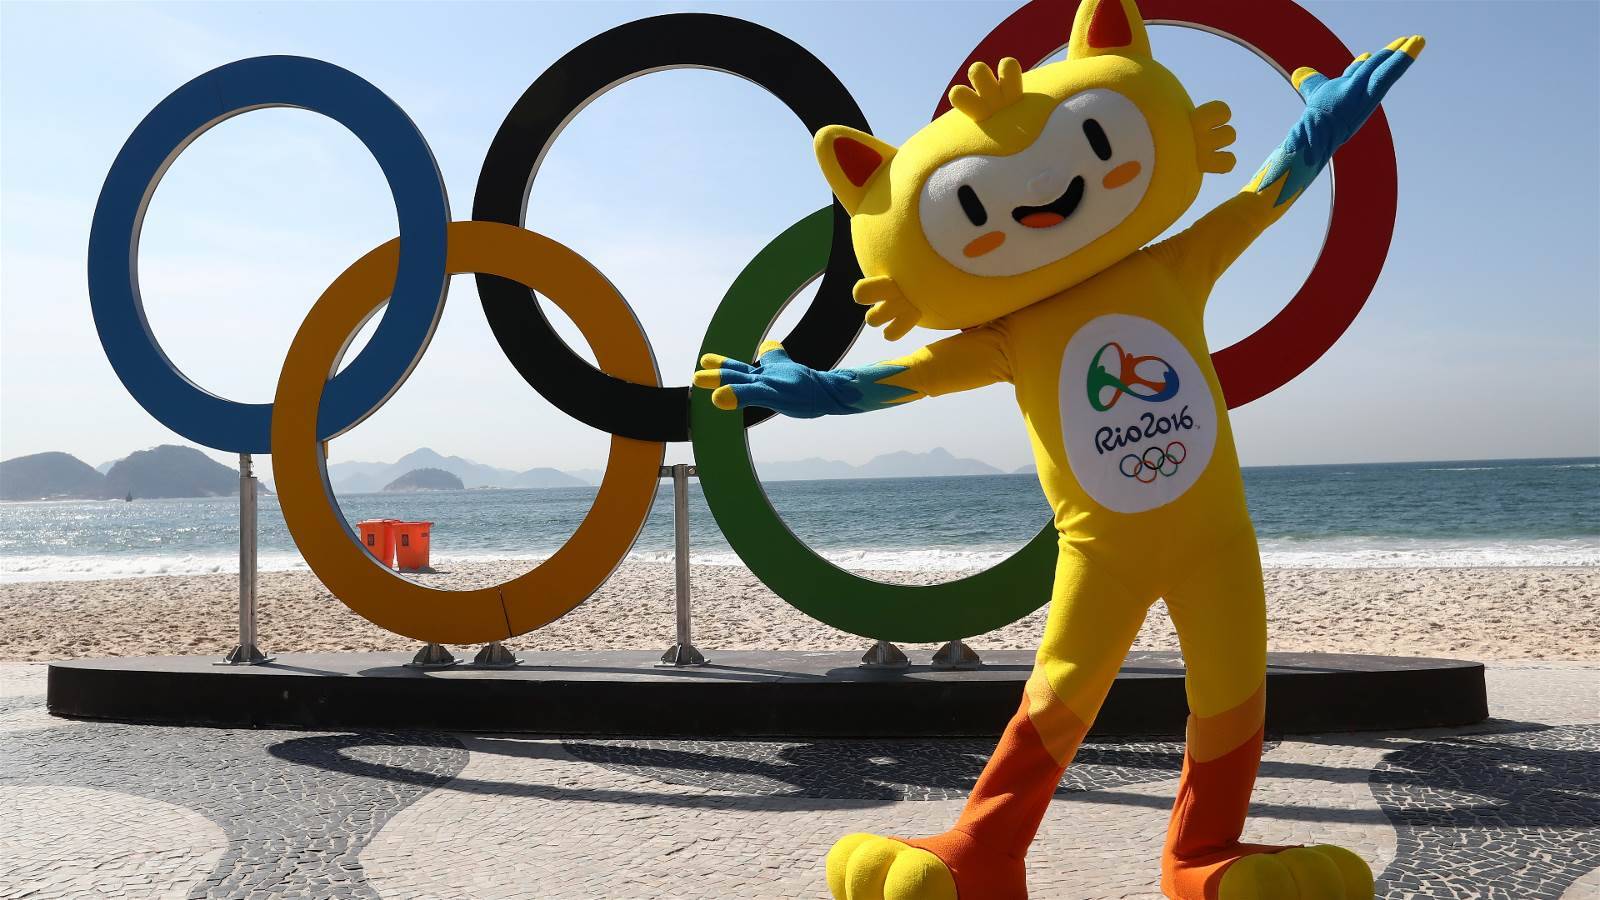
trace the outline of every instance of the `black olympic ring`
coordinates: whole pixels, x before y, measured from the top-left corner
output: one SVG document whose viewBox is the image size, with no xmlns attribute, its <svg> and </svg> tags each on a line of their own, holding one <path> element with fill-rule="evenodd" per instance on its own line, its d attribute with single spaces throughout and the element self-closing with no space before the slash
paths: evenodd
<svg viewBox="0 0 1600 900">
<path fill-rule="evenodd" d="M 1179 441 L 1172 441 L 1164 449 L 1158 446 L 1151 446 L 1140 454 L 1128 453 L 1119 462 L 1119 471 L 1125 476 L 1146 484 L 1151 483 L 1159 476 L 1170 476 L 1176 473 L 1179 465 L 1183 464 L 1187 454 L 1185 445 Z M 1131 460 L 1134 468 L 1129 472 L 1128 464 Z M 1148 477 L 1144 477 L 1145 472 L 1149 473 Z M 1151 454 L 1156 454 L 1153 460 Z"/>
<path fill-rule="evenodd" d="M 864 114 L 836 75 L 807 50 L 786 37 L 754 23 L 717 14 L 669 14 L 630 22 L 591 38 L 556 61 L 525 90 L 499 128 L 485 158 L 474 197 L 473 219 L 522 226 L 534 179 L 548 147 L 577 113 L 602 93 L 635 77 L 668 68 L 707 68 L 740 76 L 769 91 L 795 113 L 812 133 L 831 123 L 869 130 Z M 689 386 L 653 387 L 617 379 L 586 363 L 554 331 L 531 291 L 516 282 L 481 273 L 475 277 L 483 309 L 499 345 L 527 383 L 567 415 L 610 434 L 648 441 L 687 441 Z M 793 358 L 814 368 L 829 369 L 841 360 L 863 327 L 865 310 L 854 302 L 850 291 L 861 276 L 851 241 L 848 213 L 834 200 L 832 245 L 827 268 L 815 299 L 783 343 Z M 769 409 L 748 409 L 745 424 L 752 425 L 773 415 Z"/>
</svg>

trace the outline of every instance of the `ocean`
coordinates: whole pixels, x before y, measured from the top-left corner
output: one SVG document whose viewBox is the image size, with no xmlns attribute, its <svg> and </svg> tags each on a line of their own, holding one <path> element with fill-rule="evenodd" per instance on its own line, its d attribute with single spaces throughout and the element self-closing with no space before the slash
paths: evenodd
<svg viewBox="0 0 1600 900">
<path fill-rule="evenodd" d="M 1460 462 L 1261 467 L 1244 470 L 1249 503 L 1268 567 L 1343 567 L 1600 566 L 1600 458 Z M 793 531 L 825 556 L 851 570 L 971 570 L 991 565 L 1028 541 L 1049 517 L 1042 493 L 1032 474 L 956 477 L 772 482 L 766 486 L 769 498 Z M 0 582 L 89 579 L 237 571 L 237 498 L 208 499 L 0 503 Z M 590 506 L 594 487 L 345 496 L 339 500 L 347 519 L 390 518 L 433 521 L 432 554 L 436 561 L 546 557 L 570 535 Z M 305 569 L 284 525 L 275 496 L 262 495 L 259 507 L 259 564 L 262 571 Z M 664 480 L 649 519 L 632 551 L 632 558 L 666 563 L 672 559 L 671 484 Z M 691 559 L 697 563 L 736 563 L 695 486 L 691 485 Z"/>
</svg>

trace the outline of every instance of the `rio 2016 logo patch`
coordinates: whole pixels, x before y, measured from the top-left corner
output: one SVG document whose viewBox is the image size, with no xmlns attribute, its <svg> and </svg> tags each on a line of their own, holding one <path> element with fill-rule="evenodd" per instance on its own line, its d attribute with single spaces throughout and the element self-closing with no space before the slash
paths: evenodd
<svg viewBox="0 0 1600 900">
<path fill-rule="evenodd" d="M 1061 418 L 1070 467 L 1078 482 L 1095 501 L 1116 512 L 1133 513 L 1158 508 L 1180 497 L 1198 478 L 1211 458 L 1216 438 L 1216 413 L 1213 395 L 1200 368 L 1174 335 L 1148 318 L 1113 313 L 1091 320 L 1071 338 L 1064 353 L 1060 379 Z"/>
</svg>

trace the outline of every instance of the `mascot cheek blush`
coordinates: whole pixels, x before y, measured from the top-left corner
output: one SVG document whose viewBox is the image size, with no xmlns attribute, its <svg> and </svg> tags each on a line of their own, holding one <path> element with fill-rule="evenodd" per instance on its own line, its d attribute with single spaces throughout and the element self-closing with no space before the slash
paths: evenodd
<svg viewBox="0 0 1600 900">
<path fill-rule="evenodd" d="M 1360 126 L 1423 48 L 1417 35 L 1356 59 L 1338 78 L 1298 69 L 1292 79 L 1308 104 L 1306 113 L 1243 190 L 1174 237 L 1151 244 L 1193 204 L 1204 175 L 1232 170 L 1230 112 L 1220 101 L 1195 105 L 1176 78 L 1155 59 L 1133 0 L 1083 0 L 1073 25 L 1066 60 L 1024 73 L 1015 59 L 976 65 L 950 95 L 953 108 L 896 147 L 855 129 L 829 125 L 814 137 L 819 164 L 851 218 L 854 244 L 865 277 L 854 290 L 868 321 L 896 340 L 916 325 L 961 332 L 903 356 L 862 368 L 817 371 L 795 363 L 775 343 L 764 346 L 754 364 L 708 354 L 694 380 L 724 410 L 752 404 L 797 417 L 865 412 L 1002 381 L 1013 383 L 1061 541 L 1049 618 L 1023 699 L 956 824 L 942 835 L 914 839 L 853 833 L 838 840 L 826 859 L 827 884 L 837 900 L 1019 900 L 1027 895 L 1023 859 L 1046 808 L 1154 600 L 1164 598 L 1183 646 L 1190 711 L 1184 766 L 1161 863 L 1163 892 L 1176 900 L 1370 899 L 1374 883 L 1367 863 L 1342 847 L 1264 847 L 1240 842 L 1261 751 L 1265 692 L 1265 609 L 1259 558 L 1226 408 L 1202 327 L 1206 301 L 1217 279 L 1264 229 L 1276 221 Z"/>
</svg>

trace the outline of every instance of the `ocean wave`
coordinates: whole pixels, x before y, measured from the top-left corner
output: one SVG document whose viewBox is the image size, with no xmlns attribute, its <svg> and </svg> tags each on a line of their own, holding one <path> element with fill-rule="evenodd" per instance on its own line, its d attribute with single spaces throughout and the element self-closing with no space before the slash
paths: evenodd
<svg viewBox="0 0 1600 900">
<path fill-rule="evenodd" d="M 944 572 L 981 571 L 999 563 L 1014 553 L 1016 548 L 962 549 L 919 548 L 915 549 L 852 549 L 815 551 L 822 557 L 840 568 L 852 571 L 939 571 Z M 731 550 L 691 551 L 691 565 L 735 566 L 744 567 L 743 561 Z M 641 562 L 666 564 L 675 562 L 675 555 L 669 550 L 632 552 L 630 559 Z"/>
<path fill-rule="evenodd" d="M 1014 553 L 1016 548 L 996 548 L 975 550 L 925 548 L 909 549 L 852 549 L 815 551 L 822 557 L 838 567 L 853 571 L 980 571 L 999 563 Z M 457 553 L 433 557 L 436 567 L 451 563 L 466 564 L 511 561 L 533 564 L 548 558 L 550 553 L 509 554 L 486 551 L 475 553 Z M 690 565 L 745 567 L 744 563 L 734 551 L 725 549 L 691 550 Z M 627 561 L 655 565 L 670 565 L 676 562 L 675 552 L 669 549 L 637 550 L 628 553 Z"/>
<path fill-rule="evenodd" d="M 0 583 L 59 581 L 89 581 L 125 578 L 219 574 L 238 574 L 238 555 L 154 555 L 108 554 L 104 555 L 0 555 Z M 308 567 L 299 554 L 274 554 L 259 555 L 257 563 L 258 572 L 287 571 L 309 571 Z"/>
<path fill-rule="evenodd" d="M 1589 539 L 1544 540 L 1521 542 L 1482 542 L 1472 543 L 1395 539 L 1366 537 L 1308 541 L 1300 540 L 1261 539 L 1260 549 L 1263 566 L 1267 568 L 1477 568 L 1504 567 L 1577 567 L 1600 566 L 1600 541 Z"/>
<path fill-rule="evenodd" d="M 1530 465 L 1513 461 L 1506 464 L 1499 465 L 1445 466 L 1424 468 L 1420 471 L 1435 472 L 1467 472 L 1513 470 L 1524 469 L 1587 469 L 1600 468 L 1600 462 L 1588 462 L 1574 463 L 1570 462 L 1546 463 Z"/>
<path fill-rule="evenodd" d="M 1600 567 L 1600 540 L 1584 539 L 1471 543 L 1390 539 L 1369 537 L 1310 540 L 1262 539 L 1259 544 L 1264 568 L 1476 568 L 1499 567 Z M 237 555 L 155 555 L 111 554 L 103 555 L 0 555 L 0 583 L 103 580 L 125 578 L 237 573 Z M 838 567 L 854 572 L 923 571 L 972 573 L 992 567 L 1012 555 L 1018 548 L 997 546 L 973 548 L 877 548 L 821 550 L 817 553 Z M 534 565 L 552 555 L 546 551 L 524 552 L 486 551 L 433 555 L 434 566 L 513 561 Z M 265 553 L 257 560 L 260 572 L 308 571 L 308 566 L 297 553 Z M 735 552 L 725 548 L 692 551 L 692 565 L 744 567 Z M 627 556 L 629 561 L 667 566 L 676 560 L 671 549 L 636 549 Z"/>
</svg>

